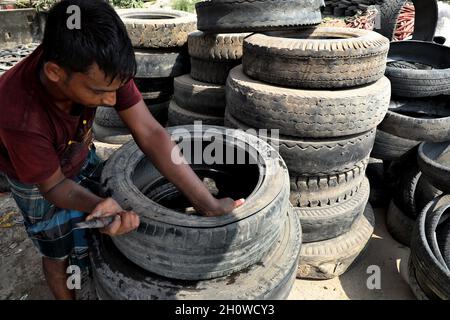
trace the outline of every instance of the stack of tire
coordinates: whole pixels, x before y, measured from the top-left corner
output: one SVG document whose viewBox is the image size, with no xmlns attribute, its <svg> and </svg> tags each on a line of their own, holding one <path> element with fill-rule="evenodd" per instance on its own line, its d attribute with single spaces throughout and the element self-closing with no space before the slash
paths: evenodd
<svg viewBox="0 0 450 320">
<path fill-rule="evenodd" d="M 231 127 L 243 129 L 277 129 L 280 135 L 276 137 L 267 134 L 264 138 L 277 146 L 289 169 L 291 190 L 290 200 L 301 220 L 303 231 L 303 243 L 297 277 L 316 279 L 332 278 L 343 274 L 365 248 L 374 230 L 374 214 L 368 201 L 370 188 L 365 172 L 375 137 L 376 127 L 385 116 L 390 100 L 390 82 L 384 75 L 389 44 L 388 40 L 376 32 L 346 28 L 317 28 L 298 31 L 284 31 L 252 35 L 244 40 L 243 66 L 237 67 L 230 72 L 227 84 L 227 98 L 226 123 Z"/>
<path fill-rule="evenodd" d="M 450 140 L 450 107 L 447 96 L 450 92 L 450 48 L 433 43 L 417 41 L 392 42 L 389 57 L 392 61 L 387 64 L 386 75 L 392 82 L 392 98 L 388 112 L 383 122 L 379 125 L 372 157 L 384 160 L 384 168 L 388 168 L 385 178 L 392 189 L 383 195 L 386 201 L 392 193 L 393 198 L 389 206 L 387 221 L 388 229 L 395 239 L 404 244 L 409 245 L 414 222 L 426 204 L 441 193 L 437 188 L 431 185 L 426 176 L 422 174 L 417 162 L 417 149 L 420 142 L 441 143 Z"/>
<path fill-rule="evenodd" d="M 189 54 L 191 58 L 191 70 L 190 75 L 188 74 L 175 78 L 174 85 L 174 97 L 170 104 L 168 125 L 171 126 L 192 124 L 196 121 L 202 121 L 203 124 L 210 125 L 219 125 L 223 126 L 226 103 L 225 98 L 225 84 L 230 70 L 241 63 L 243 43 L 244 38 L 250 34 L 242 33 L 224 33 L 220 34 L 197 31 L 188 35 L 188 44 Z"/>
<path fill-rule="evenodd" d="M 189 71 L 189 60 L 186 47 L 188 34 L 196 29 L 196 19 L 195 15 L 181 11 L 171 10 L 124 9 L 118 11 L 118 12 L 125 25 L 135 50 L 137 65 L 137 74 L 134 80 L 138 88 L 142 93 L 144 100 L 153 116 L 164 126 L 167 121 L 167 115 L 169 104 L 173 94 L 173 78 Z M 113 108 L 99 107 L 97 111 L 93 129 L 95 134 L 98 154 L 104 159 L 108 158 L 112 152 L 132 138 L 127 128 Z"/>
<path fill-rule="evenodd" d="M 443 191 L 444 195 L 439 196 L 427 204 L 420 214 L 414 226 L 411 239 L 411 255 L 409 261 L 409 280 L 412 290 L 418 299 L 435 299 L 450 300 L 450 294 L 450 181 L 450 142 L 442 143 L 424 143 L 420 145 L 418 158 L 419 168 L 433 186 Z"/>
<path fill-rule="evenodd" d="M 192 145 L 201 145 L 203 151 L 220 142 L 226 155 L 231 151 L 233 156 L 240 147 L 254 157 L 254 162 L 238 165 L 210 164 L 195 162 L 197 155 L 185 156 L 193 169 L 217 197 L 230 196 L 235 199 L 246 198 L 246 203 L 228 215 L 216 217 L 204 217 L 193 214 L 189 203 L 175 186 L 165 179 L 145 156 L 134 141 L 130 141 L 112 155 L 102 173 L 102 182 L 105 194 L 113 197 L 124 208 L 131 209 L 139 214 L 141 223 L 137 231 L 117 237 L 96 236 L 93 243 L 92 262 L 95 286 L 100 299 L 166 299 L 219 300 L 286 299 L 294 283 L 302 239 L 300 222 L 289 203 L 289 175 L 283 160 L 275 150 L 257 137 L 221 127 L 204 126 L 200 129 L 194 126 L 168 128 L 174 141 L 184 150 Z"/>
</svg>

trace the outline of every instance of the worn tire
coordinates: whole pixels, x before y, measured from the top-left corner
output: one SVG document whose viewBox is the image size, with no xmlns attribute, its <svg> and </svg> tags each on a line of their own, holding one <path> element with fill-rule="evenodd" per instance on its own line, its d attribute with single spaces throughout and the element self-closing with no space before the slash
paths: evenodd
<svg viewBox="0 0 450 320">
<path fill-rule="evenodd" d="M 408 247 L 410 247 L 412 232 L 414 226 L 415 220 L 408 215 L 407 215 L 400 209 L 396 205 L 392 200 L 387 211 L 386 222 L 386 226 L 388 231 L 393 238 L 400 243 Z"/>
<path fill-rule="evenodd" d="M 151 102 L 157 103 L 170 100 L 171 97 L 174 93 L 174 78 L 135 78 L 134 80 L 137 87 L 141 93 L 144 100 L 153 101 Z"/>
<path fill-rule="evenodd" d="M 344 199 L 338 203 L 319 207 L 294 207 L 294 211 L 298 214 L 302 225 L 304 243 L 309 243 L 328 240 L 338 237 L 347 232 L 351 229 L 357 217 L 361 215 L 368 201 L 370 190 L 369 181 L 365 178 L 361 185 L 356 192 L 346 199 Z"/>
<path fill-rule="evenodd" d="M 168 126 L 174 126 L 193 125 L 197 121 L 201 121 L 202 124 L 209 125 L 214 125 L 223 126 L 224 122 L 224 118 L 219 116 L 215 116 L 207 115 L 189 110 L 183 108 L 178 105 L 175 101 L 171 101 L 168 112 Z"/>
<path fill-rule="evenodd" d="M 298 88 L 324 89 L 347 88 L 375 82 L 383 77 L 386 69 L 386 61 L 389 48 L 389 40 L 375 32 L 361 29 L 341 28 L 317 28 L 312 30 L 288 31 L 282 31 L 253 35 L 245 39 L 244 45 L 243 69 L 245 74 L 255 79 L 277 85 Z"/>
<path fill-rule="evenodd" d="M 161 78 L 176 77 L 189 72 L 189 56 L 183 51 L 154 49 L 150 50 L 136 49 L 135 54 L 137 65 L 137 70 L 136 77 L 141 78 Z"/>
<path fill-rule="evenodd" d="M 92 127 L 94 136 L 96 140 L 104 143 L 113 144 L 122 144 L 126 143 L 129 141 L 134 139 L 128 129 L 123 127 L 105 127 L 98 124 L 94 122 Z"/>
<path fill-rule="evenodd" d="M 187 43 L 189 33 L 196 30 L 196 19 L 195 15 L 182 11 L 175 10 L 141 9 L 123 9 L 118 11 L 118 13 L 124 23 L 133 46 L 136 48 L 152 48 L 150 49 L 164 48 L 181 47 Z"/>
<path fill-rule="evenodd" d="M 299 254 L 301 246 L 301 226 L 295 215 L 291 212 L 286 220 L 285 226 L 279 239 L 265 257 L 245 270 L 228 276 L 205 281 L 175 281 L 150 273 L 130 263 L 114 246 L 111 240 L 105 236 L 96 237 L 93 242 L 91 258 L 95 283 L 99 299 L 126 300 L 181 300 L 185 299 L 192 300 L 275 300 L 287 298 L 294 284 Z"/>
<path fill-rule="evenodd" d="M 384 77 L 373 84 L 363 87 L 334 91 L 303 90 L 283 88 L 262 83 L 251 79 L 244 74 L 241 65 L 232 70 L 227 81 L 226 95 L 227 99 L 227 108 L 232 116 L 249 125 L 258 128 L 280 129 L 280 134 L 305 138 L 322 138 L 341 137 L 365 132 L 374 129 L 383 119 L 388 109 L 390 97 L 390 82 Z"/>
<path fill-rule="evenodd" d="M 367 205 L 365 211 L 355 222 L 350 231 L 336 238 L 324 241 L 303 244 L 301 249 L 299 266 L 297 273 L 297 278 L 306 279 L 331 279 L 341 275 L 346 272 L 348 268 L 352 265 L 360 254 L 365 250 L 374 231 L 375 220 L 373 210 L 369 203 Z"/>
<path fill-rule="evenodd" d="M 386 76 L 391 80 L 393 96 L 409 98 L 432 97 L 450 94 L 450 47 L 445 46 L 432 43 L 417 41 L 401 41 L 397 42 L 392 42 L 389 53 L 389 58 L 393 60 L 403 61 L 407 61 L 411 63 L 419 63 L 433 67 L 433 69 L 428 70 L 398 67 L 398 64 L 388 63 L 386 70 Z"/>
<path fill-rule="evenodd" d="M 442 143 L 423 143 L 419 146 L 418 153 L 418 164 L 421 170 L 431 184 L 445 193 L 450 193 L 450 146 L 450 142 L 444 142 Z"/>
<path fill-rule="evenodd" d="M 243 33 L 211 34 L 198 31 L 189 34 L 188 39 L 188 48 L 190 56 L 198 59 L 212 61 L 210 60 L 217 61 L 241 60 L 243 53 L 243 46 L 244 38 L 250 35 L 250 33 Z"/>
<path fill-rule="evenodd" d="M 416 271 L 413 262 L 412 264 L 411 256 L 408 260 L 408 275 L 409 285 L 415 297 L 419 300 L 429 300 L 429 299 L 424 292 L 420 286 L 417 279 L 416 275 Z"/>
<path fill-rule="evenodd" d="M 415 147 L 420 144 L 420 141 L 411 140 L 395 136 L 380 129 L 377 129 L 376 136 L 371 156 L 372 157 L 380 159 L 387 161 L 399 160 L 402 156 Z"/>
<path fill-rule="evenodd" d="M 225 93 L 225 87 L 221 85 L 216 85 L 197 81 L 193 79 L 188 75 L 184 75 L 179 77 L 175 78 L 174 83 L 175 90 L 174 95 L 174 99 L 177 105 L 187 110 L 207 115 L 220 116 L 223 118 L 226 106 Z"/>
<path fill-rule="evenodd" d="M 441 219 L 445 218 L 442 216 L 448 213 L 450 206 L 450 196 L 446 195 L 437 198 L 430 202 L 420 215 L 414 228 L 411 245 L 411 257 L 416 273 L 417 282 L 420 286 L 428 298 L 435 299 L 450 300 L 450 272 L 447 267 L 441 264 L 436 257 L 433 252 L 429 242 L 430 231 L 434 233 L 436 230 L 428 230 L 427 220 L 431 217 Z"/>
<path fill-rule="evenodd" d="M 321 23 L 321 16 L 320 7 L 324 5 L 323 0 L 287 0 L 283 1 L 275 0 L 258 1 L 248 0 L 215 0 L 213 1 L 203 1 L 196 4 L 196 9 L 198 20 L 198 29 L 210 33 L 252 32 L 270 30 L 289 29 L 294 29 L 304 25 L 313 25 Z"/>
<path fill-rule="evenodd" d="M 391 195 L 389 191 L 388 186 L 387 180 L 385 176 L 385 164 L 382 159 L 370 158 L 369 163 L 367 167 L 366 174 L 371 186 L 370 192 L 369 201 L 374 208 L 384 208 L 388 206 L 391 199 Z"/>
<path fill-rule="evenodd" d="M 289 176 L 283 160 L 270 146 L 253 136 L 219 127 L 203 126 L 202 130 L 192 126 L 168 128 L 169 133 L 174 133 L 175 142 L 186 144 L 204 140 L 202 135 L 209 129 L 220 133 L 219 140 L 228 148 L 239 148 L 243 145 L 257 156 L 256 163 L 245 166 L 230 166 L 228 173 L 246 177 L 248 185 L 254 179 L 256 185 L 250 192 L 245 185 L 238 185 L 233 188 L 235 195 L 228 194 L 232 197 L 247 197 L 246 203 L 231 214 L 218 217 L 205 217 L 182 214 L 172 209 L 168 209 L 147 197 L 144 193 L 146 189 L 157 191 L 157 187 L 161 184 L 162 177 L 134 142 L 126 144 L 110 158 L 102 173 L 102 183 L 106 196 L 112 196 L 126 211 L 131 209 L 139 215 L 141 223 L 137 230 L 129 234 L 113 238 L 114 243 L 127 258 L 147 270 L 166 277 L 185 280 L 209 279 L 223 276 L 242 270 L 256 262 L 267 253 L 280 233 L 289 205 Z M 218 164 L 206 167 L 219 172 L 226 166 Z M 204 168 L 205 164 L 192 166 L 200 169 Z M 187 159 L 191 164 L 193 159 Z"/>
<path fill-rule="evenodd" d="M 233 60 L 221 61 L 214 61 L 202 60 L 195 58 L 191 58 L 191 72 L 190 74 L 192 78 L 198 81 L 214 84 L 221 85 L 225 85 L 227 78 L 229 74 L 230 70 L 241 62 Z"/>
<path fill-rule="evenodd" d="M 384 131 L 406 139 L 421 141 L 438 142 L 450 141 L 450 106 L 445 100 L 421 100 L 415 99 L 413 100 L 405 100 L 391 101 L 388 111 L 385 118 L 380 125 L 379 128 Z"/>
<path fill-rule="evenodd" d="M 357 164 L 368 157 L 372 149 L 375 137 L 375 129 L 361 134 L 342 138 L 330 139 L 304 139 L 286 136 L 272 137 L 267 137 L 260 132 L 260 137 L 279 150 L 280 153 L 287 165 L 292 176 L 312 176 L 316 177 L 342 173 L 353 169 Z M 227 109 L 225 113 L 225 125 L 232 128 L 247 130 L 258 135 L 258 130 L 250 127 L 237 119 L 230 114 Z M 264 134 L 271 133 L 266 131 Z"/>
</svg>

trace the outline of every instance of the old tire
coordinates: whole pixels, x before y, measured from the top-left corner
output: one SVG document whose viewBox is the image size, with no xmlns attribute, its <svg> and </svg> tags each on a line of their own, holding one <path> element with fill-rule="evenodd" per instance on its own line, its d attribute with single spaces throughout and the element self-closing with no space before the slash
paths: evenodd
<svg viewBox="0 0 450 320">
<path fill-rule="evenodd" d="M 390 94 L 390 82 L 384 77 L 373 84 L 362 87 L 333 91 L 303 90 L 284 88 L 274 86 L 250 79 L 243 72 L 240 66 L 232 70 L 227 81 L 227 108 L 232 116 L 253 127 L 257 128 L 280 129 L 280 134 L 305 138 L 324 138 L 341 137 L 361 133 L 374 129 L 383 119 L 389 106 Z"/>
<path fill-rule="evenodd" d="M 101 142 L 111 144 L 119 144 L 121 145 L 133 139 L 132 135 L 127 128 L 121 127 L 105 127 L 98 124 L 94 122 L 92 127 L 95 139 Z"/>
<path fill-rule="evenodd" d="M 318 207 L 294 207 L 294 211 L 298 214 L 302 225 L 303 235 L 303 243 L 309 243 L 323 241 L 335 238 L 350 231 L 358 216 L 362 214 L 367 203 L 369 196 L 370 188 L 368 180 L 365 178 L 360 187 L 357 191 L 348 198 L 338 203 L 330 205 Z"/>
<path fill-rule="evenodd" d="M 243 43 L 245 38 L 251 34 L 249 33 L 234 33 L 216 34 L 206 33 L 199 31 L 189 33 L 188 44 L 189 55 L 192 57 L 203 60 L 223 61 L 234 60 L 238 61 L 242 59 L 243 51 Z"/>
<path fill-rule="evenodd" d="M 168 115 L 168 126 L 172 126 L 193 125 L 197 121 L 201 121 L 202 124 L 207 125 L 214 125 L 223 126 L 224 122 L 224 118 L 220 116 L 214 116 L 192 111 L 181 107 L 174 101 L 171 101 L 169 106 Z"/>
<path fill-rule="evenodd" d="M 168 128 L 169 133 L 173 132 L 176 143 L 188 144 L 203 141 L 202 147 L 206 149 L 207 142 L 222 143 L 229 151 L 244 146 L 256 156 L 251 156 L 255 163 L 239 166 L 192 164 L 194 171 L 201 172 L 206 170 L 209 175 L 219 174 L 219 191 L 222 185 L 232 198 L 248 197 L 246 203 L 231 214 L 218 217 L 205 217 L 181 214 L 160 204 L 161 200 L 180 199 L 180 193 L 173 187 L 167 192 L 158 194 L 158 187 L 164 187 L 164 179 L 134 142 L 125 145 L 110 158 L 102 173 L 102 182 L 105 194 L 111 196 L 125 209 L 132 209 L 140 216 L 141 224 L 137 230 L 129 234 L 113 238 L 114 243 L 126 257 L 143 268 L 157 274 L 170 278 L 188 280 L 208 279 L 224 276 L 243 269 L 255 263 L 266 254 L 280 233 L 285 216 L 289 206 L 289 179 L 287 170 L 282 159 L 270 146 L 253 136 L 222 128 L 205 126 L 201 129 L 192 126 Z M 207 129 L 217 131 L 217 136 L 202 136 Z M 183 205 L 175 201 L 169 201 L 170 206 Z M 228 180 L 231 175 L 234 179 L 232 189 Z M 235 177 L 241 177 L 243 181 L 237 182 Z M 186 159 L 194 164 L 193 159 Z"/>
<path fill-rule="evenodd" d="M 376 136 L 373 148 L 371 155 L 372 157 L 388 161 L 398 160 L 400 158 L 413 148 L 420 144 L 420 141 L 418 141 L 402 138 L 386 132 L 380 129 L 377 129 Z"/>
<path fill-rule="evenodd" d="M 444 142 L 440 143 L 423 143 L 419 146 L 418 155 L 418 163 L 421 170 L 431 184 L 445 193 L 450 193 L 450 142 Z"/>
<path fill-rule="evenodd" d="M 175 92 L 174 93 L 174 100 L 178 106 L 191 111 L 208 115 L 219 116 L 223 117 L 224 115 L 226 105 L 225 94 L 225 87 L 221 85 L 216 85 L 197 81 L 193 79 L 188 75 L 185 75 L 175 78 L 174 83 Z"/>
<path fill-rule="evenodd" d="M 240 63 L 239 61 L 230 60 L 224 61 L 219 61 L 203 60 L 191 57 L 191 72 L 190 74 L 192 78 L 198 81 L 214 84 L 221 85 L 225 85 L 230 70 Z"/>
<path fill-rule="evenodd" d="M 415 220 L 406 214 L 400 209 L 395 205 L 394 201 L 391 201 L 387 212 L 386 221 L 387 230 L 394 239 L 405 246 L 410 247 L 412 232 L 414 226 Z"/>
<path fill-rule="evenodd" d="M 188 34 L 196 30 L 196 19 L 195 15 L 182 11 L 175 10 L 139 9 L 123 9 L 118 11 L 118 13 L 124 23 L 134 48 L 152 48 L 150 49 L 164 48 L 181 47 L 187 43 Z"/>
<path fill-rule="evenodd" d="M 391 101 L 388 111 L 385 118 L 379 126 L 380 129 L 400 137 L 412 140 L 434 142 L 442 142 L 450 140 L 450 108 L 447 102 L 443 100 L 421 100 L 416 99 L 412 100 L 405 100 Z"/>
<path fill-rule="evenodd" d="M 327 176 L 332 174 L 345 172 L 353 169 L 357 164 L 368 157 L 372 149 L 375 137 L 375 129 L 362 134 L 332 139 L 305 139 L 287 136 L 281 136 L 277 137 L 273 136 L 266 137 L 269 132 L 260 132 L 260 138 L 267 141 L 276 148 L 278 148 L 280 153 L 287 165 L 292 176 Z M 259 130 L 250 127 L 234 117 L 226 110 L 225 117 L 225 123 L 228 127 L 246 130 L 250 129 L 257 135 Z"/>
<path fill-rule="evenodd" d="M 299 266 L 297 273 L 297 278 L 306 279 L 331 279 L 341 275 L 354 263 L 357 258 L 364 250 L 368 244 L 374 230 L 375 220 L 373 210 L 369 203 L 367 205 L 365 211 L 355 222 L 350 231 L 336 238 L 318 242 L 303 244 L 301 249 Z"/>
<path fill-rule="evenodd" d="M 293 29 L 303 25 L 313 25 L 321 23 L 321 16 L 320 7 L 324 5 L 323 0 L 311 0 L 307 1 L 297 0 L 287 0 L 281 2 L 277 0 L 260 1 L 244 0 L 218 0 L 214 1 L 203 1 L 196 4 L 196 9 L 198 20 L 197 26 L 199 30 L 211 33 L 257 32 L 256 31 L 274 30 L 290 28 Z"/>
<path fill-rule="evenodd" d="M 286 31 L 280 31 L 253 35 L 245 39 L 244 44 L 243 70 L 245 74 L 255 79 L 277 85 L 298 88 L 326 89 L 343 88 L 348 88 L 375 82 L 384 76 L 389 45 L 389 40 L 375 32 L 361 29 L 341 28 L 317 28 L 312 30 Z"/>
<path fill-rule="evenodd" d="M 135 83 L 142 95 L 144 100 L 150 101 L 154 103 L 158 103 L 170 100 L 174 92 L 174 78 L 134 78 Z"/>
<path fill-rule="evenodd" d="M 162 50 L 154 49 L 150 50 L 136 49 L 135 54 L 137 65 L 137 70 L 136 77 L 141 78 L 161 78 L 176 77 L 189 72 L 189 57 L 184 51 L 176 50 Z"/>
</svg>

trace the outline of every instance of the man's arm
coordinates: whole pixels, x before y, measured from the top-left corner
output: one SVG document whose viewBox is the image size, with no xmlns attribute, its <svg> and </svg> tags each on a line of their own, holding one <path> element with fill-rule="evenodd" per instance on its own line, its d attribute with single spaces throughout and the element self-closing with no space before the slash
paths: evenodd
<svg viewBox="0 0 450 320">
<path fill-rule="evenodd" d="M 207 216 L 215 216 L 229 213 L 238 206 L 242 204 L 244 200 L 242 199 L 235 201 L 229 198 L 221 199 L 214 198 L 188 164 L 177 164 L 172 161 L 172 153 L 174 148 L 178 148 L 172 140 L 167 132 L 154 118 L 149 111 L 142 99 L 139 103 L 128 109 L 119 112 L 120 117 L 128 127 L 138 145 L 145 154 L 150 158 L 157 169 L 185 195 L 199 212 Z"/>
<path fill-rule="evenodd" d="M 52 176 L 42 183 L 38 184 L 38 188 L 44 197 L 58 208 L 75 210 L 83 212 L 91 213 L 87 218 L 87 221 L 97 217 L 111 216 L 116 215 L 115 221 L 107 227 L 101 230 L 104 233 L 114 236 L 124 234 L 136 229 L 139 225 L 139 217 L 133 212 L 125 212 L 116 201 L 111 198 L 104 199 L 97 196 L 85 188 L 76 183 L 72 180 L 65 177 L 60 168 L 59 168 Z"/>
</svg>

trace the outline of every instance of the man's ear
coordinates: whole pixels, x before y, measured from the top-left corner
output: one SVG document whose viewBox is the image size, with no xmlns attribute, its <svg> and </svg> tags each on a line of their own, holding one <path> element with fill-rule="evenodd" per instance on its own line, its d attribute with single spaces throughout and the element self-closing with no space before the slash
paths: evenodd
<svg viewBox="0 0 450 320">
<path fill-rule="evenodd" d="M 45 74 L 50 81 L 55 82 L 59 82 L 64 80 L 67 76 L 65 70 L 62 68 L 57 64 L 53 62 L 46 62 L 43 67 Z"/>
</svg>

